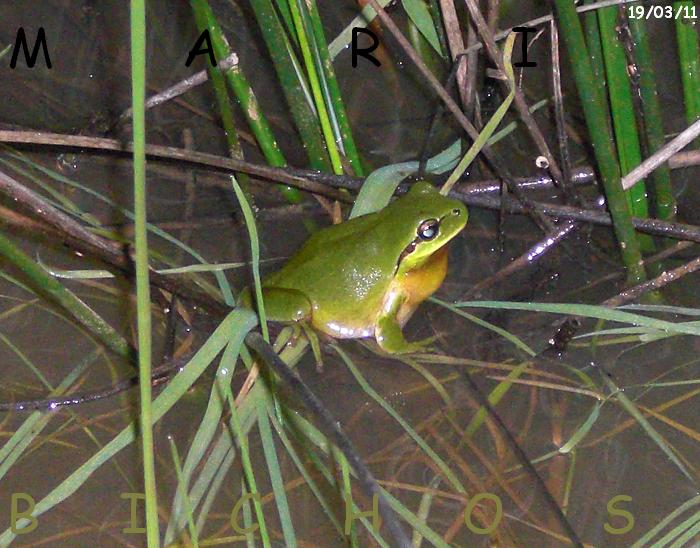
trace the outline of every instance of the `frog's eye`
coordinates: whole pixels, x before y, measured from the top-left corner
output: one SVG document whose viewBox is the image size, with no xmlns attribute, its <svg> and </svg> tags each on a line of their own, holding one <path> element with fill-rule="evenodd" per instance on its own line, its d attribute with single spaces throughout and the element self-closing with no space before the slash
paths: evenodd
<svg viewBox="0 0 700 548">
<path fill-rule="evenodd" d="M 438 235 L 439 231 L 439 221 L 435 219 L 430 219 L 421 223 L 418 229 L 417 233 L 419 237 L 423 240 L 428 241 L 434 239 Z"/>
</svg>

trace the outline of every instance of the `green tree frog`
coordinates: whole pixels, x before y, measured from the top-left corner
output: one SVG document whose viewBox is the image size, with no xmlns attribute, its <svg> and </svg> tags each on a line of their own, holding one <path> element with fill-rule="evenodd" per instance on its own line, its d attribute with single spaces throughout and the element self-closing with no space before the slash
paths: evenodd
<svg viewBox="0 0 700 548">
<path fill-rule="evenodd" d="M 306 333 L 319 360 L 318 342 L 314 330 L 335 338 L 357 338 L 374 337 L 380 348 L 389 353 L 405 353 L 419 350 L 426 345 L 426 341 L 407 342 L 401 330 L 419 304 L 439 288 L 447 272 L 447 243 L 464 228 L 468 217 L 467 209 L 461 202 L 444 196 L 430 183 L 421 181 L 414 184 L 408 193 L 392 202 L 385 209 L 316 231 L 281 269 L 263 280 L 262 285 L 265 310 L 268 320 L 298 325 Z M 244 303 L 250 304 L 250 291 L 245 291 Z"/>
</svg>

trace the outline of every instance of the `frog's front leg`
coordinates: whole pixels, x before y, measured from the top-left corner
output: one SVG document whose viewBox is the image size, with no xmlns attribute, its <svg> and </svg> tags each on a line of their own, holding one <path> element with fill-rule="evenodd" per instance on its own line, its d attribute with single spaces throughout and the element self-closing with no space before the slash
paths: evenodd
<svg viewBox="0 0 700 548">
<path fill-rule="evenodd" d="M 404 295 L 397 293 L 392 295 L 386 305 L 384 310 L 377 320 L 375 331 L 375 337 L 378 344 L 384 351 L 393 354 L 400 354 L 427 350 L 428 345 L 435 339 L 431 338 L 414 342 L 407 341 L 403 335 L 401 326 L 398 320 L 398 313 L 406 299 Z"/>
</svg>

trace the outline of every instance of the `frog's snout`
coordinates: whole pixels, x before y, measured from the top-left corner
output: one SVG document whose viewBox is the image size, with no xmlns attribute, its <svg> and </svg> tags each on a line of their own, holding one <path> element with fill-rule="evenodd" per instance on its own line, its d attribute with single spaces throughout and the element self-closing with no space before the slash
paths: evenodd
<svg viewBox="0 0 700 548">
<path fill-rule="evenodd" d="M 455 208 L 452 210 L 452 214 L 456 216 L 460 216 L 462 212 L 463 211 L 459 208 Z"/>
</svg>

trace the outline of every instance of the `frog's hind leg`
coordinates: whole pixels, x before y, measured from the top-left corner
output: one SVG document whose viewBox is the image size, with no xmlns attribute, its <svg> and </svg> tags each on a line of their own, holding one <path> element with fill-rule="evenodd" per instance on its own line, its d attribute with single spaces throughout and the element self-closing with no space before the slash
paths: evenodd
<svg viewBox="0 0 700 548">
<path fill-rule="evenodd" d="M 263 288 L 263 294 L 266 316 L 270 321 L 290 323 L 294 330 L 294 338 L 303 332 L 308 340 L 317 363 L 317 368 L 320 372 L 323 368 L 319 339 L 311 327 L 312 311 L 312 304 L 303 293 L 294 289 L 278 288 Z"/>
<path fill-rule="evenodd" d="M 312 314 L 312 307 L 311 303 L 303 293 L 293 289 L 268 287 L 263 289 L 263 296 L 266 318 L 271 321 L 284 323 L 310 321 Z"/>
</svg>

